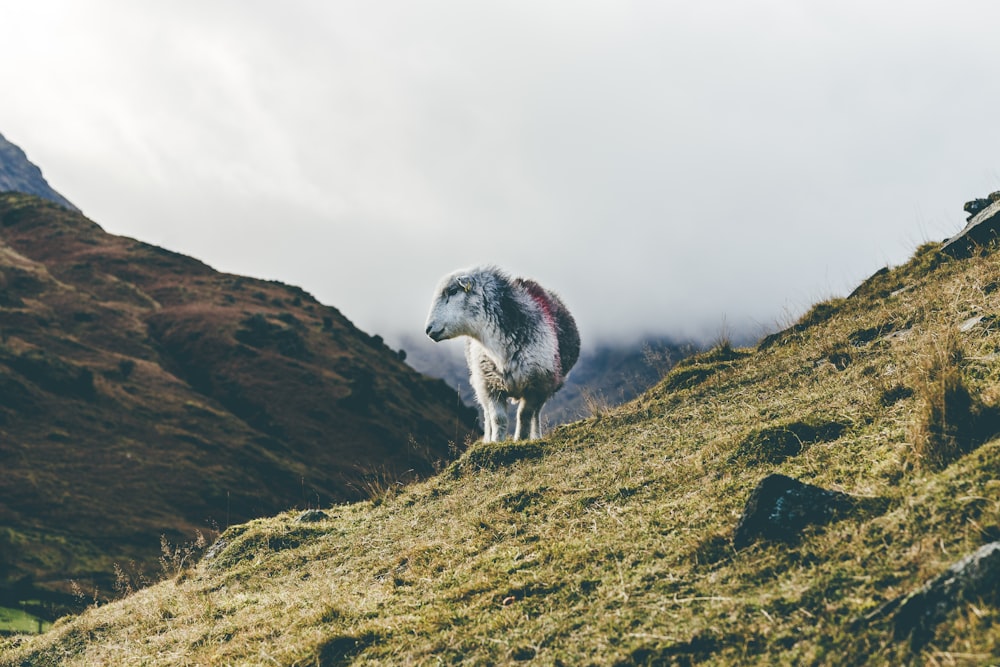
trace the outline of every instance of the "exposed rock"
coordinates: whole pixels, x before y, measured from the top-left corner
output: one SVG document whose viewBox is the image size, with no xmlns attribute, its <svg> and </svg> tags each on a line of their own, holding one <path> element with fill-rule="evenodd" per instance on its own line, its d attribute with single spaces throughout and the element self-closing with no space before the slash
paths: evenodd
<svg viewBox="0 0 1000 667">
<path fill-rule="evenodd" d="M 976 315 L 965 320 L 958 325 L 958 330 L 963 333 L 967 333 L 980 325 L 987 327 L 995 321 L 995 316 L 991 315 Z"/>
<path fill-rule="evenodd" d="M 204 554 L 203 559 L 205 561 L 209 561 L 213 559 L 229 545 L 229 541 L 221 538 L 213 543 Z"/>
<path fill-rule="evenodd" d="M 302 523 L 313 523 L 327 520 L 331 517 L 323 511 L 317 510 L 306 510 L 297 517 L 296 521 Z"/>
<path fill-rule="evenodd" d="M 764 478 L 752 492 L 734 532 L 733 544 L 736 549 L 744 548 L 759 538 L 785 542 L 795 540 L 806 526 L 824 524 L 855 507 L 857 499 L 845 493 L 828 490 L 802 482 L 781 474 L 771 474 Z"/>
<path fill-rule="evenodd" d="M 954 258 L 969 257 L 977 246 L 986 246 L 996 242 L 1000 233 L 1000 197 L 996 200 L 975 200 L 979 202 L 988 202 L 983 208 L 978 208 L 979 205 L 972 202 L 966 204 L 966 210 L 970 210 L 970 205 L 975 204 L 972 208 L 976 208 L 978 212 L 970 218 L 967 225 L 958 234 L 947 240 L 941 248 L 942 252 Z"/>
<path fill-rule="evenodd" d="M 970 220 L 980 212 L 988 207 L 995 202 L 1000 201 L 1000 191 L 991 193 L 987 198 L 979 198 L 966 202 L 963 208 L 969 215 L 966 221 Z"/>
<path fill-rule="evenodd" d="M 940 575 L 909 595 L 890 601 L 868 618 L 876 618 L 896 610 L 893 617 L 894 635 L 898 640 L 909 636 L 915 645 L 922 645 L 932 638 L 932 630 L 949 612 L 964 602 L 983 601 L 992 604 L 1000 603 L 1000 541 L 987 544 L 954 564 Z"/>
<path fill-rule="evenodd" d="M 39 196 L 74 211 L 79 210 L 50 186 L 43 176 L 41 170 L 29 160 L 23 150 L 0 135 L 0 191 L 17 192 Z"/>
</svg>

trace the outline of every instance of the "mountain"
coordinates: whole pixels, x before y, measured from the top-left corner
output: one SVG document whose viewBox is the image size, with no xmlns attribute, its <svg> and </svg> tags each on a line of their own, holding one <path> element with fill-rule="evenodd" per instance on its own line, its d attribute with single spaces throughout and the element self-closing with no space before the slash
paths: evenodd
<svg viewBox="0 0 1000 667">
<path fill-rule="evenodd" d="M 651 337 L 635 343 L 623 344 L 605 342 L 595 346 L 585 346 L 565 384 L 546 404 L 542 412 L 543 427 L 547 429 L 586 417 L 633 399 L 654 385 L 679 361 L 693 354 L 699 348 L 695 344 L 678 342 L 668 337 Z M 408 337 L 403 339 L 407 362 L 421 373 L 444 380 L 457 389 L 465 403 L 471 406 L 476 405 L 461 342 L 434 343 L 428 340 Z"/>
<path fill-rule="evenodd" d="M 1000 333 L 1000 254 L 973 246 L 968 254 L 949 256 L 935 243 L 920 247 L 908 263 L 877 272 L 850 296 L 818 303 L 795 324 L 747 349 L 723 344 L 683 361 L 652 389 L 625 405 L 559 428 L 540 441 L 473 444 L 441 474 L 405 488 L 391 487 L 370 500 L 311 512 L 287 512 L 228 528 L 198 563 L 177 563 L 170 579 L 59 623 L 48 634 L 0 641 L 0 665 L 199 664 L 347 665 L 352 664 L 738 665 L 993 664 L 1000 662 Z"/>
<path fill-rule="evenodd" d="M 105 231 L 78 213 L 28 194 L 0 193 L 0 489 L 0 603 L 83 589 L 88 596 L 111 594 L 117 567 L 142 580 L 156 577 L 163 537 L 171 544 L 187 544 L 200 531 L 210 538 L 228 526 L 293 507 L 314 507 L 361 499 L 384 487 L 430 474 L 451 460 L 474 434 L 475 416 L 443 382 L 418 375 L 378 338 L 360 331 L 340 313 L 296 287 L 217 272 L 200 261 Z"/>
<path fill-rule="evenodd" d="M 43 176 L 41 171 L 36 165 L 29 161 L 24 151 L 0 134 L 0 192 L 18 192 L 36 195 L 74 211 L 79 210 L 50 186 Z"/>
</svg>

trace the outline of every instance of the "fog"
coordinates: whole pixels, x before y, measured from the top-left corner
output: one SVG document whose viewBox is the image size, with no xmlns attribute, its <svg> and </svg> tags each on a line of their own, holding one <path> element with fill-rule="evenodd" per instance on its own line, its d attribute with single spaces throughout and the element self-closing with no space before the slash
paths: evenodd
<svg viewBox="0 0 1000 667">
<path fill-rule="evenodd" d="M 0 104 L 0 132 L 24 149 L 54 187 L 106 229 L 197 257 L 220 270 L 297 284 L 391 343 L 420 334 L 437 278 L 460 267 L 488 262 L 536 279 L 561 294 L 578 319 L 585 344 L 658 335 L 708 339 L 725 333 L 754 336 L 787 324 L 818 300 L 845 294 L 879 267 L 904 262 L 921 242 L 949 237 L 964 225 L 963 202 L 1000 188 L 997 65 L 1000 59 L 998 3 L 734 1 L 693 2 L 286 2 L 238 1 L 149 3 L 38 0 L 7 7 L 0 31 L 5 93 Z"/>
</svg>

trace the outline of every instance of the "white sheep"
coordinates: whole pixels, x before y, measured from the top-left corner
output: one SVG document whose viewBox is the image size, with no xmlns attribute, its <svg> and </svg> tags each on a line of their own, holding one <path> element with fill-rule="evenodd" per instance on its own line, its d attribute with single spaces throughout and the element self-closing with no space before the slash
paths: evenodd
<svg viewBox="0 0 1000 667">
<path fill-rule="evenodd" d="M 519 401 L 514 439 L 538 438 L 541 434 L 539 414 L 543 405 L 562 385 L 579 356 L 580 338 L 574 319 L 558 296 L 530 280 L 510 277 L 495 267 L 485 266 L 454 272 L 443 279 L 437 289 L 426 326 L 426 334 L 435 342 L 467 335 L 466 356 L 470 372 L 470 380 L 484 415 L 484 440 L 490 442 L 505 439 L 508 424 L 506 402 L 508 398 Z"/>
</svg>

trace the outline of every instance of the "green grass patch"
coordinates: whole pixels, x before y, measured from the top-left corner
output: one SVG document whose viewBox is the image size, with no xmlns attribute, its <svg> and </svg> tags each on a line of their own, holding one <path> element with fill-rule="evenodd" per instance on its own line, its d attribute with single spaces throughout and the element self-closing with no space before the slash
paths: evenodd
<svg viewBox="0 0 1000 667">
<path fill-rule="evenodd" d="M 52 623 L 36 616 L 22 609 L 17 609 L 0 607 L 0 634 L 35 634 L 47 631 L 52 627 Z"/>
<path fill-rule="evenodd" d="M 529 461 L 542 458 L 546 453 L 546 441 L 530 441 L 479 442 L 471 446 L 460 460 L 456 464 L 461 470 L 476 469 L 494 470 L 503 467 L 522 461 Z"/>
</svg>

